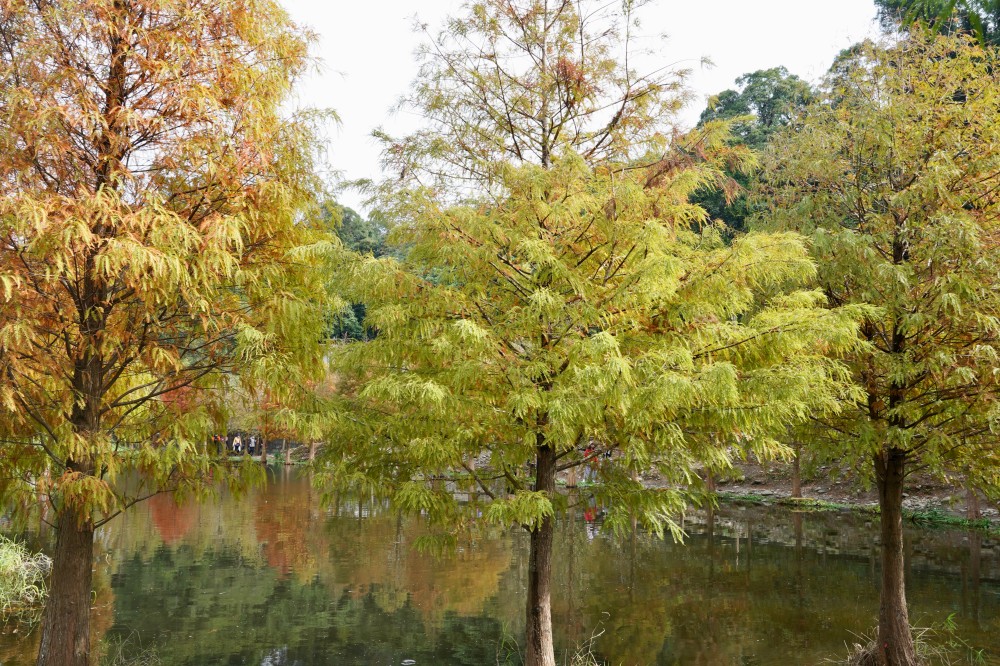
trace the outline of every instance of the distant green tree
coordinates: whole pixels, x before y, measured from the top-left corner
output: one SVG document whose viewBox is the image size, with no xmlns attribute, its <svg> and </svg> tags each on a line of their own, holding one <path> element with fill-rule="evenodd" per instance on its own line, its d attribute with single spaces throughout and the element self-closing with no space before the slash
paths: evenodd
<svg viewBox="0 0 1000 666">
<path fill-rule="evenodd" d="M 754 150 L 762 150 L 776 131 L 788 125 L 796 115 L 817 96 L 809 83 L 779 66 L 742 75 L 735 81 L 737 89 L 728 89 L 713 97 L 700 117 L 699 126 L 715 121 L 729 121 L 733 142 L 744 145 Z M 745 168 L 726 168 L 726 174 L 729 179 L 729 187 L 719 188 L 714 186 L 703 190 L 696 195 L 695 202 L 704 207 L 711 219 L 722 221 L 732 234 L 745 231 L 747 218 L 750 212 L 743 190 L 750 180 Z"/>
<path fill-rule="evenodd" d="M 875 0 L 881 22 L 886 29 L 906 28 L 917 22 L 923 23 L 939 31 L 948 33 L 963 32 L 974 34 L 982 43 L 995 45 L 1000 44 L 1000 0 Z"/>
<path fill-rule="evenodd" d="M 387 254 L 386 237 L 386 228 L 375 221 L 375 217 L 365 218 L 351 208 L 331 202 L 323 207 L 320 220 L 321 226 L 336 234 L 345 248 L 360 255 L 370 255 L 377 258 Z M 362 303 L 352 303 L 349 308 L 344 308 L 331 317 L 329 337 L 336 339 L 361 340 L 369 339 L 374 334 L 365 326 L 366 306 Z"/>
<path fill-rule="evenodd" d="M 789 73 L 785 67 L 779 66 L 742 75 L 735 80 L 738 90 L 728 89 L 715 96 L 701 115 L 699 125 L 711 120 L 733 120 L 731 131 L 735 140 L 755 150 L 763 149 L 773 134 L 790 123 L 797 113 L 816 98 L 816 93 L 810 84 L 797 76 Z"/>
<path fill-rule="evenodd" d="M 386 254 L 385 237 L 385 229 L 372 218 L 366 219 L 350 207 L 341 206 L 335 203 L 325 206 L 323 215 L 346 248 L 361 254 L 370 254 L 376 257 Z"/>
</svg>

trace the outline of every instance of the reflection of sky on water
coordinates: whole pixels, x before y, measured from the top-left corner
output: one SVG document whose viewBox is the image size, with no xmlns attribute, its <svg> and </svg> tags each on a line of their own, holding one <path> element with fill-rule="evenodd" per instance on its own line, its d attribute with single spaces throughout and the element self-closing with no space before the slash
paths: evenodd
<svg viewBox="0 0 1000 666">
<path fill-rule="evenodd" d="M 463 539 L 455 555 L 438 560 L 412 547 L 427 530 L 419 522 L 401 518 L 383 504 L 354 500 L 323 508 L 307 480 L 280 474 L 266 491 L 179 507 L 169 498 L 157 498 L 110 524 L 100 535 L 94 625 L 98 633 L 135 649 L 155 649 L 162 664 L 363 665 L 438 664 L 448 666 L 517 663 L 515 640 L 521 635 L 527 553 L 523 529 Z M 838 514 L 791 514 L 783 510 L 730 507 L 715 515 L 693 514 L 683 520 L 690 537 L 684 546 L 639 535 L 617 541 L 599 532 L 600 510 L 586 501 L 558 529 L 553 607 L 558 649 L 564 654 L 592 639 L 596 654 L 614 664 L 809 664 L 842 654 L 845 643 L 872 626 L 877 610 L 878 554 L 873 520 Z M 910 531 L 907 541 L 909 591 L 915 622 L 937 623 L 953 613 L 963 637 L 1000 655 L 1000 544 L 973 533 Z M 32 664 L 36 637 L 0 636 L 0 664 Z"/>
</svg>

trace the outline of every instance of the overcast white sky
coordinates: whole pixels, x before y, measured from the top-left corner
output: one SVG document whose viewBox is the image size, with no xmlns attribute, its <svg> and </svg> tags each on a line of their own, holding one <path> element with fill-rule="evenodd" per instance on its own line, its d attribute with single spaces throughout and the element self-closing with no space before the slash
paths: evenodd
<svg viewBox="0 0 1000 666">
<path fill-rule="evenodd" d="M 415 119 L 389 113 L 390 109 L 412 80 L 417 70 L 412 55 L 421 38 L 413 32 L 414 16 L 433 27 L 440 26 L 443 18 L 461 8 L 461 0 L 281 0 L 296 22 L 311 27 L 320 37 L 315 53 L 323 62 L 322 72 L 303 83 L 298 92 L 300 105 L 333 108 L 341 116 L 342 126 L 330 129 L 329 166 L 348 179 L 379 177 L 377 146 L 369 135 L 380 124 L 395 133 L 413 128 Z M 698 98 L 681 117 L 688 125 L 695 123 L 707 97 L 732 86 L 735 78 L 746 72 L 784 65 L 789 71 L 811 81 L 818 81 L 840 50 L 878 31 L 873 0 L 658 0 L 641 10 L 642 32 L 651 35 L 666 33 L 669 37 L 662 50 L 662 63 L 689 62 L 694 71 L 690 83 Z M 358 195 L 347 191 L 337 197 L 345 204 L 363 211 Z M 703 56 L 711 59 L 715 66 L 705 69 L 698 64 Z"/>
</svg>

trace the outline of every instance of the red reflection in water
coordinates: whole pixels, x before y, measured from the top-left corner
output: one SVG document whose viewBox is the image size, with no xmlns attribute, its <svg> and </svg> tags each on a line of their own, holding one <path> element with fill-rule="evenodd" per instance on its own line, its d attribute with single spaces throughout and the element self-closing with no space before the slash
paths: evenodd
<svg viewBox="0 0 1000 666">
<path fill-rule="evenodd" d="M 193 502 L 188 502 L 179 507 L 171 494 L 158 494 L 148 500 L 153 522 L 163 542 L 167 545 L 172 545 L 179 541 L 190 532 L 196 521 L 195 513 L 197 509 Z"/>
</svg>

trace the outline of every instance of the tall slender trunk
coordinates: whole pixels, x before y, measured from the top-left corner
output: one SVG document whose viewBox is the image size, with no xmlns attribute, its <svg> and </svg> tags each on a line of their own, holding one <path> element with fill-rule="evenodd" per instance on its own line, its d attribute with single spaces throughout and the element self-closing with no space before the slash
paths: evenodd
<svg viewBox="0 0 1000 666">
<path fill-rule="evenodd" d="M 58 533 L 50 582 L 49 596 L 45 607 L 37 666 L 88 666 L 90 649 L 90 608 L 92 581 L 92 566 L 94 527 L 89 519 L 81 523 L 71 508 L 65 508 L 60 511 L 57 522 Z"/>
<path fill-rule="evenodd" d="M 319 443 L 315 441 L 311 441 L 309 447 L 308 460 L 311 464 L 315 459 L 316 451 Z"/>
<path fill-rule="evenodd" d="M 882 579 L 881 588 L 877 654 L 879 666 L 916 666 L 914 643 L 909 621 L 905 589 L 902 508 L 906 454 L 903 450 L 892 448 L 879 454 L 875 461 L 880 510 Z"/>
<path fill-rule="evenodd" d="M 524 666 L 555 666 L 555 660 L 551 612 L 551 594 L 552 552 L 554 536 L 554 519 L 547 517 L 530 532 L 530 541 L 527 602 L 526 615 L 526 652 Z M 546 491 L 550 496 L 555 493 L 556 453 L 551 447 L 544 443 L 537 447 L 535 491 Z"/>
<path fill-rule="evenodd" d="M 95 529 L 91 511 L 63 498 L 59 502 L 56 518 L 57 536 L 37 662 L 37 666 L 88 666 L 90 659 L 90 610 L 92 587 L 93 545 Z M 106 333 L 113 306 L 109 301 L 110 288 L 97 268 L 97 257 L 102 243 L 93 243 L 80 252 L 79 282 L 72 293 L 82 339 L 76 342 L 72 387 L 75 399 L 69 420 L 76 434 L 85 436 L 88 441 L 102 431 L 101 418 L 102 399 L 107 391 Z M 101 82 L 104 93 L 102 113 L 105 129 L 98 134 L 93 144 L 95 151 L 93 193 L 119 190 L 117 175 L 133 145 L 126 123 L 129 48 L 126 35 L 131 34 L 132 11 L 126 0 L 113 0 L 109 9 L 111 33 L 105 79 Z M 64 461 L 66 470 L 88 478 L 101 477 L 101 470 L 94 468 L 92 444 L 89 450 Z M 98 240 L 108 240 L 116 235 L 114 216 L 100 216 L 92 221 L 90 230 Z"/>
<path fill-rule="evenodd" d="M 971 521 L 978 520 L 981 518 L 981 513 L 979 497 L 976 489 L 967 483 L 966 488 L 966 507 L 967 519 Z"/>
<path fill-rule="evenodd" d="M 801 470 L 800 466 L 801 446 L 801 442 L 796 440 L 793 444 L 794 454 L 792 465 L 792 483 L 791 498 L 802 498 L 801 481 Z"/>
<path fill-rule="evenodd" d="M 92 579 L 94 524 L 91 511 L 71 498 L 59 497 L 56 508 L 57 541 L 53 558 L 48 597 L 44 613 L 37 666 L 88 666 L 90 658 L 90 610 Z M 107 312 L 94 308 L 89 311 L 81 304 L 77 308 L 87 313 L 83 326 L 89 346 L 84 348 L 75 363 L 72 383 L 75 395 L 83 397 L 74 406 L 69 419 L 75 433 L 83 437 L 88 444 L 86 452 L 79 452 L 78 458 L 65 460 L 65 471 L 91 480 L 100 474 L 93 461 L 93 438 L 101 429 L 101 398 L 103 394 L 104 366 L 97 341 L 106 327 Z M 105 291 L 88 277 L 85 281 L 83 304 L 96 303 Z M 88 265 L 93 265 L 93 254 L 87 258 Z"/>
</svg>

